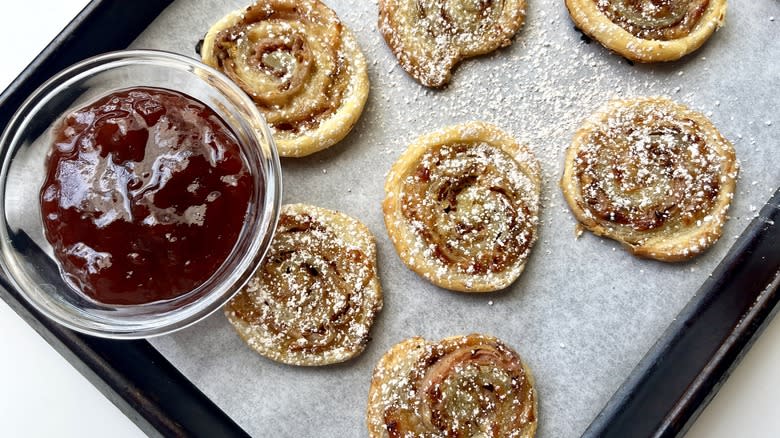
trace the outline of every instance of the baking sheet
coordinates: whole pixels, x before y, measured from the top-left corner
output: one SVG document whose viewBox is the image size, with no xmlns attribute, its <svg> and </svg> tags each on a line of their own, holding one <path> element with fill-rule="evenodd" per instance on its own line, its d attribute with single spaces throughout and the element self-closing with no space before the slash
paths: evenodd
<svg viewBox="0 0 780 438">
<path fill-rule="evenodd" d="M 368 60 L 371 91 L 364 113 L 351 135 L 333 148 L 303 159 L 283 159 L 284 201 L 310 203 L 345 212 L 362 220 L 376 234 L 385 304 L 372 330 L 372 339 L 362 356 L 343 364 L 318 368 L 297 368 L 268 361 L 245 346 L 220 312 L 191 328 L 150 341 L 157 349 L 246 430 L 254 436 L 365 437 L 365 408 L 372 367 L 386 350 L 403 339 L 417 335 L 432 339 L 474 332 L 497 335 L 518 350 L 535 373 L 540 405 L 538 437 L 571 437 L 580 435 L 628 374 L 706 278 L 740 232 L 780 184 L 780 166 L 777 139 L 780 134 L 780 43 L 780 1 L 731 1 L 726 24 L 703 48 L 681 61 L 660 65 L 632 65 L 593 42 L 589 44 L 573 27 L 562 0 L 529 0 L 526 24 L 509 48 L 461 64 L 446 91 L 428 90 L 409 78 L 396 62 L 376 28 L 377 3 L 359 0 L 325 0 L 355 33 Z M 743 169 L 722 240 L 707 253 L 689 263 L 669 264 L 633 258 L 611 241 L 587 233 L 575 241 L 573 220 L 557 187 L 565 148 L 581 120 L 613 96 L 666 95 L 708 115 L 723 134 L 733 142 Z M 466 295 L 436 288 L 406 269 L 396 254 L 383 225 L 381 206 L 385 173 L 413 138 L 442 126 L 478 119 L 491 121 L 531 146 L 544 170 L 542 219 L 537 242 L 523 276 L 504 292 L 481 295 Z M 179 0 L 167 9 L 130 47 L 168 50 L 195 57 L 194 47 L 213 22 L 247 1 Z"/>
</svg>

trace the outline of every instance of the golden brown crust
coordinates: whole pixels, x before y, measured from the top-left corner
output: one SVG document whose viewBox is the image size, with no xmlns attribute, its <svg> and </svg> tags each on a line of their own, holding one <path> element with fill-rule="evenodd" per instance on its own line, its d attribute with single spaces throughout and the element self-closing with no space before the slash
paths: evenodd
<svg viewBox="0 0 780 438">
<path fill-rule="evenodd" d="M 368 397 L 367 424 L 370 438 L 389 438 L 410 436 L 495 437 L 529 438 L 534 436 L 537 426 L 537 400 L 533 377 L 530 370 L 517 353 L 496 338 L 484 335 L 473 334 L 446 338 L 437 343 L 427 342 L 419 337 L 408 339 L 392 347 L 380 360 L 374 370 Z"/>
<path fill-rule="evenodd" d="M 379 29 L 404 70 L 421 83 L 430 87 L 442 87 L 450 81 L 451 71 L 461 60 L 488 53 L 511 44 L 512 38 L 522 26 L 525 18 L 525 0 L 479 0 L 379 0 Z"/>
<path fill-rule="evenodd" d="M 391 168 L 385 184 L 384 219 L 390 237 L 401 259 L 409 268 L 438 286 L 462 292 L 483 292 L 499 290 L 509 286 L 521 273 L 537 236 L 540 188 L 540 171 L 538 163 L 528 148 L 519 144 L 509 135 L 495 126 L 482 122 L 473 122 L 445 128 L 423 136 L 412 143 Z"/>
<path fill-rule="evenodd" d="M 335 144 L 347 135 L 359 118 L 367 99 L 369 84 L 365 59 L 352 32 L 341 23 L 336 14 L 319 0 L 259 0 L 248 8 L 232 12 L 211 27 L 206 36 L 201 50 L 203 62 L 224 72 L 246 92 L 265 116 L 271 128 L 280 157 L 300 157 L 319 151 Z"/>
<path fill-rule="evenodd" d="M 582 225 L 594 233 L 620 242 L 635 255 L 665 261 L 680 261 L 694 257 L 713 245 L 719 237 L 735 189 L 738 165 L 733 147 L 718 131 L 706 117 L 666 98 L 640 98 L 612 101 L 606 109 L 595 114 L 578 129 L 566 155 L 561 187 L 571 210 Z"/>
<path fill-rule="evenodd" d="M 275 238 L 263 263 L 250 281 L 225 307 L 225 314 L 244 341 L 259 354 L 283 363 L 307 366 L 324 365 L 346 361 L 362 352 L 368 340 L 370 327 L 376 313 L 382 308 L 382 294 L 376 271 L 376 244 L 373 236 L 365 225 L 342 213 L 303 204 L 283 205 Z"/>
<path fill-rule="evenodd" d="M 604 46 L 633 61 L 642 62 L 656 62 L 676 60 L 698 49 L 724 22 L 727 8 L 727 0 L 670 0 L 647 2 L 640 2 L 625 0 L 566 0 L 566 5 L 576 26 L 586 34 L 600 42 Z"/>
</svg>

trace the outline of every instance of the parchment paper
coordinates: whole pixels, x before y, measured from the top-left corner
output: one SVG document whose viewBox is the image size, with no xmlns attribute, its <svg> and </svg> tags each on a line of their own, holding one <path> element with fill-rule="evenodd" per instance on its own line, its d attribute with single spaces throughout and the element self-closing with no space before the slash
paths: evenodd
<svg viewBox="0 0 780 438">
<path fill-rule="evenodd" d="M 540 404 L 538 437 L 571 437 L 580 435 L 628 374 L 699 287 L 757 211 L 780 184 L 779 142 L 780 132 L 780 2 L 773 0 L 731 0 L 725 26 L 700 50 L 681 61 L 662 65 L 631 65 L 594 42 L 587 44 L 573 27 L 562 0 L 529 0 L 526 25 L 510 48 L 462 63 L 446 91 L 429 91 L 408 77 L 400 68 L 376 28 L 377 2 L 356 0 L 325 0 L 356 34 L 369 63 L 371 90 L 366 109 L 355 129 L 341 144 L 305 159 L 283 159 L 284 201 L 310 203 L 346 212 L 364 221 L 377 237 L 384 306 L 372 330 L 372 339 L 363 355 L 344 364 L 319 368 L 297 368 L 268 361 L 245 346 L 220 312 L 181 332 L 152 340 L 152 344 L 225 411 L 252 435 L 287 437 L 366 437 L 365 408 L 372 368 L 383 353 L 395 343 L 417 334 L 430 339 L 475 332 L 497 335 L 518 350 L 535 373 Z M 581 120 L 613 96 L 665 94 L 705 113 L 734 144 L 743 167 L 723 237 L 712 250 L 690 263 L 667 264 L 634 258 L 612 242 L 587 233 L 575 241 L 573 220 L 558 189 L 563 153 Z M 491 121 L 531 145 L 544 168 L 543 209 L 540 237 L 522 277 L 506 291 L 484 295 L 469 295 L 438 289 L 405 268 L 394 251 L 383 224 L 381 208 L 385 172 L 416 136 L 446 125 L 477 119 Z M 194 47 L 213 22 L 232 10 L 246 5 L 246 0 L 180 0 L 167 9 L 131 47 L 164 49 L 195 57 Z"/>
</svg>

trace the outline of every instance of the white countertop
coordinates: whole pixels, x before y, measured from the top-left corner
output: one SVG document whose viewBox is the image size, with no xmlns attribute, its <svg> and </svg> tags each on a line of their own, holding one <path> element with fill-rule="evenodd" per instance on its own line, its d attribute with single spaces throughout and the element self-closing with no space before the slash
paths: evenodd
<svg viewBox="0 0 780 438">
<path fill-rule="evenodd" d="M 0 436 L 104 437 L 109 433 L 115 438 L 143 436 L 140 430 L 51 347 L 0 299 L 0 330 L 3 334 L 0 369 Z M 779 437 L 780 433 L 780 374 L 776 369 L 780 361 L 780 318 L 771 324 L 688 433 L 687 438 Z M 84 0 L 27 0 L 3 5 L 0 17 L 0 40 L 4 57 L 0 69 L 0 89 L 4 89 L 88 1 Z M 769 68 L 780 68 L 780 64 L 773 60 Z"/>
</svg>

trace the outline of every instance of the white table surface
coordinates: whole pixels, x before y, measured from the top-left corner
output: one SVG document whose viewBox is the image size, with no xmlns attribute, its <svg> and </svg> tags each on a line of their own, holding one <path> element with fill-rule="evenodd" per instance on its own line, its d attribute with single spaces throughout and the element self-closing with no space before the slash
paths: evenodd
<svg viewBox="0 0 780 438">
<path fill-rule="evenodd" d="M 114 438 L 143 436 L 142 432 L 0 299 L 0 332 L 2 336 L 0 367 L 0 436 L 15 437 L 103 437 L 109 433 Z M 780 437 L 780 373 L 777 366 L 780 362 L 780 317 L 770 325 L 688 433 L 686 438 Z M 84 0 L 27 0 L 20 2 L 5 2 L 0 8 L 0 45 L 4 57 L 0 67 L 0 89 L 4 89 L 88 1 Z M 780 68 L 778 60 L 772 60 L 771 68 Z"/>
</svg>

